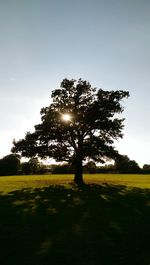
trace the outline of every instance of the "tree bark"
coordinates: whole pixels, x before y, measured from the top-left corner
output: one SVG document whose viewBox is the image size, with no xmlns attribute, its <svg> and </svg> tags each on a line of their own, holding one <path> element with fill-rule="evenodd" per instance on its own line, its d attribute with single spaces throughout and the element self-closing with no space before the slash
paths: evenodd
<svg viewBox="0 0 150 265">
<path fill-rule="evenodd" d="M 83 168 L 82 161 L 82 157 L 79 153 L 76 157 L 75 162 L 75 174 L 74 181 L 77 185 L 81 185 L 84 184 L 83 177 Z"/>
</svg>

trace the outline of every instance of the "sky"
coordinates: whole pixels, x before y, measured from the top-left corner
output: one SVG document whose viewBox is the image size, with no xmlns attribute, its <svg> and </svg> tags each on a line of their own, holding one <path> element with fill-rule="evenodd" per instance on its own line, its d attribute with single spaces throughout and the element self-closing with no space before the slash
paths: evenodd
<svg viewBox="0 0 150 265">
<path fill-rule="evenodd" d="M 60 83 L 64 78 L 75 79 L 81 78 L 90 82 L 92 86 L 106 90 L 126 90 L 130 92 L 130 99 L 124 100 L 123 104 L 125 109 L 121 116 L 125 118 L 124 138 L 115 143 L 117 150 L 122 154 L 127 155 L 141 166 L 144 164 L 150 164 L 150 122 L 149 118 L 150 110 L 150 10 L 150 0 L 144 0 L 27 0 L 0 0 L 0 157 L 8 155 L 12 146 L 13 139 L 17 140 L 24 138 L 26 131 L 33 131 L 34 125 L 40 123 L 40 109 L 50 104 L 51 91 L 59 87 Z"/>
</svg>

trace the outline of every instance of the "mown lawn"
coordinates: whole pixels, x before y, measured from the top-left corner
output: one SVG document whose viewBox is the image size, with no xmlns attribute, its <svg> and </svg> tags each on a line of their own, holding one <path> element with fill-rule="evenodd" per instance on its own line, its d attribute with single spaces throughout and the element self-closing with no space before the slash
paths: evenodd
<svg viewBox="0 0 150 265">
<path fill-rule="evenodd" d="M 150 265 L 150 188 L 150 176 L 134 175 L 86 175 L 85 178 L 87 185 L 83 188 L 79 188 L 69 183 L 73 180 L 73 176 L 61 175 L 57 176 L 26 176 L 0 177 L 0 264 L 5 265 L 72 265 L 131 265 Z"/>
<path fill-rule="evenodd" d="M 0 177 L 0 193 L 5 193 L 26 188 L 37 188 L 46 187 L 50 185 L 58 185 L 69 184 L 74 181 L 73 180 L 74 176 L 69 174 L 67 175 L 42 175 L 16 176 Z M 150 188 L 150 175 L 136 175 L 116 174 L 85 174 L 84 179 L 87 184 L 97 184 L 102 185 L 108 183 L 106 184 L 121 185 L 125 185 L 129 187 L 146 188 Z"/>
</svg>

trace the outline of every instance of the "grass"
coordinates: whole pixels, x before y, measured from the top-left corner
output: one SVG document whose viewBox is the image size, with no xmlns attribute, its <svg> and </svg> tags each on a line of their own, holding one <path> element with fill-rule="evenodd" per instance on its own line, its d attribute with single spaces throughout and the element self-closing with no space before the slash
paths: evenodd
<svg viewBox="0 0 150 265">
<path fill-rule="evenodd" d="M 0 191 L 1 193 L 5 193 L 26 188 L 38 188 L 47 187 L 50 185 L 63 184 L 67 184 L 74 181 L 73 180 L 74 176 L 69 174 L 67 175 L 42 175 L 16 176 L 0 177 Z M 146 188 L 150 188 L 150 175 L 137 175 L 115 174 L 94 174 L 92 175 L 88 174 L 84 174 L 84 179 L 87 184 L 98 184 L 100 185 L 105 183 L 109 184 L 118 185 L 124 185 L 129 187 Z"/>
<path fill-rule="evenodd" d="M 70 184 L 74 176 L 61 175 L 56 176 L 24 176 L 0 177 L 0 264 L 5 265 L 93 265 L 142 265 L 150 265 L 150 176 L 134 175 L 86 175 L 85 179 L 88 184 L 82 189 Z"/>
</svg>

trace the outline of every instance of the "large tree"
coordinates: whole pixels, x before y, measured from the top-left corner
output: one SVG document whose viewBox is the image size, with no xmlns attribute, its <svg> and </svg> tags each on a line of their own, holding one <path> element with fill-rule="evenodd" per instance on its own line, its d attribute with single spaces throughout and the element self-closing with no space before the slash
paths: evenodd
<svg viewBox="0 0 150 265">
<path fill-rule="evenodd" d="M 12 151 L 26 157 L 31 157 L 38 156 L 42 158 L 51 157 L 58 161 L 66 161 L 73 164 L 75 169 L 75 176 L 74 181 L 78 184 L 84 183 L 82 175 L 83 168 L 82 164 L 84 160 L 89 159 L 96 162 L 105 162 L 107 158 L 114 158 L 117 156 L 117 152 L 113 146 L 114 140 L 121 138 L 123 136 L 122 132 L 124 119 L 119 119 L 118 115 L 123 111 L 123 107 L 120 102 L 129 96 L 129 92 L 120 90 L 116 91 L 107 91 L 100 89 L 93 88 L 90 83 L 81 79 L 77 81 L 72 79 L 73 80 L 64 79 L 61 83 L 60 88 L 53 91 L 51 96 L 52 102 L 49 106 L 41 109 L 41 123 L 35 126 L 35 130 L 33 133 L 27 132 L 25 138 L 21 140 L 12 142 L 14 145 Z"/>
</svg>

